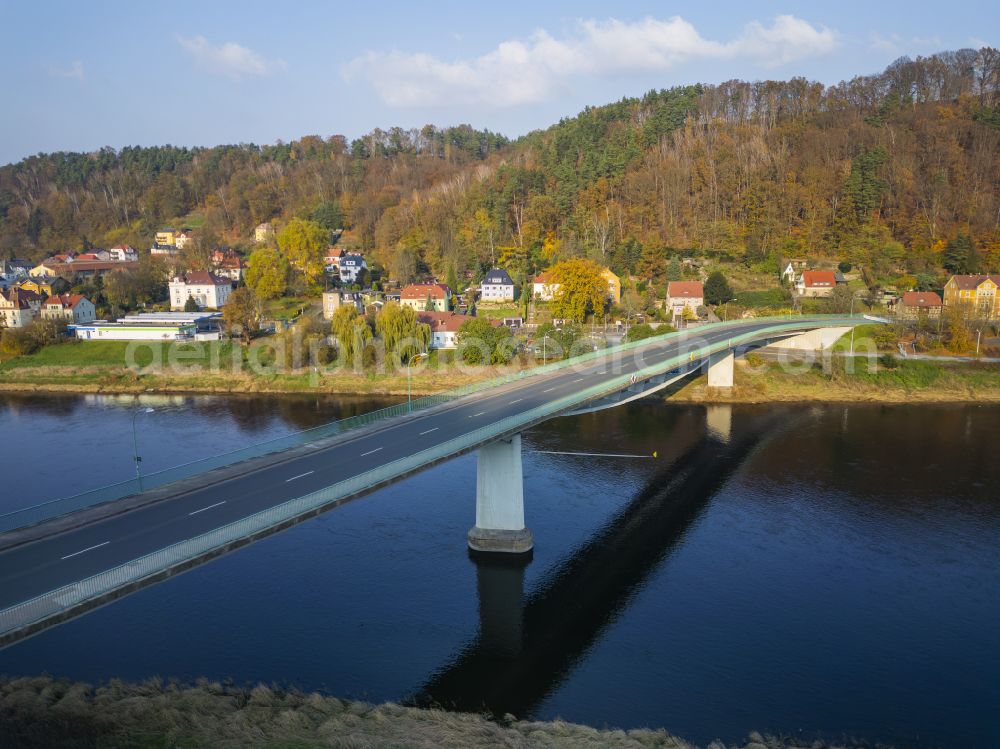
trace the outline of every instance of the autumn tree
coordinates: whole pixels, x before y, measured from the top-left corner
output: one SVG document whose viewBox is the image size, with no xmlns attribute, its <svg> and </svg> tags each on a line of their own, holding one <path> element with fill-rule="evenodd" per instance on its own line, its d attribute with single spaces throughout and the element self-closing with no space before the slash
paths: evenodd
<svg viewBox="0 0 1000 749">
<path fill-rule="evenodd" d="M 607 282 L 602 275 L 602 268 L 592 261 L 581 258 L 574 258 L 556 264 L 550 269 L 553 279 L 558 285 L 553 301 L 552 309 L 554 317 L 583 321 L 588 314 L 594 314 L 603 311 L 608 297 L 608 289 Z"/>
<path fill-rule="evenodd" d="M 232 292 L 223 308 L 223 318 L 231 334 L 239 329 L 245 343 L 249 343 L 254 334 L 258 331 L 261 314 L 260 303 L 253 291 L 247 287 L 239 287 Z"/>
<path fill-rule="evenodd" d="M 249 257 L 245 274 L 246 283 L 252 289 L 259 298 L 264 300 L 277 298 L 283 295 L 286 289 L 289 269 L 289 265 L 283 254 L 275 248 L 262 247 L 255 250 Z"/>
<path fill-rule="evenodd" d="M 323 261 L 323 253 L 329 242 L 329 232 L 316 222 L 295 218 L 290 221 L 279 233 L 277 237 L 278 246 L 292 265 L 302 272 L 307 278 L 314 282 L 321 277 L 324 270 Z"/>
</svg>

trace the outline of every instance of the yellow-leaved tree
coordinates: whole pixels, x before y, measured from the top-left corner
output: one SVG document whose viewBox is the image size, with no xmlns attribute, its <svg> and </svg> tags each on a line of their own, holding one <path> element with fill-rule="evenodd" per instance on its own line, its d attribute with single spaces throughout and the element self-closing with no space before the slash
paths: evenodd
<svg viewBox="0 0 1000 749">
<path fill-rule="evenodd" d="M 554 317 L 571 319 L 577 321 L 584 321 L 587 314 L 599 314 L 603 312 L 608 299 L 608 289 L 607 282 L 602 275 L 602 268 L 592 261 L 582 258 L 572 258 L 556 264 L 550 269 L 553 279 L 558 285 L 553 301 L 552 309 Z"/>
<path fill-rule="evenodd" d="M 277 239 L 279 247 L 293 266 L 299 269 L 309 280 L 316 282 L 322 275 L 324 269 L 323 262 L 323 252 L 329 243 L 330 233 L 316 222 L 294 218 L 279 232 Z"/>
</svg>

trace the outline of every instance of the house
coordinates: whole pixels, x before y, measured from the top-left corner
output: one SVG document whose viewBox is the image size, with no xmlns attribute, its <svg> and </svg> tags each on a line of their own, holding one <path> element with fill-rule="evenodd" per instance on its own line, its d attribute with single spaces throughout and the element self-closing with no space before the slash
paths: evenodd
<svg viewBox="0 0 1000 749">
<path fill-rule="evenodd" d="M 800 258 L 794 258 L 789 260 L 782 273 L 782 280 L 793 284 L 797 281 L 799 272 L 805 269 L 807 265 L 807 260 Z"/>
<path fill-rule="evenodd" d="M 16 284 L 20 289 L 32 292 L 42 297 L 52 296 L 66 292 L 69 288 L 70 284 L 66 279 L 58 276 L 31 276 Z"/>
<path fill-rule="evenodd" d="M 155 243 L 150 249 L 150 254 L 154 256 L 165 257 L 173 257 L 178 255 L 180 251 L 175 245 L 166 245 L 158 243 Z"/>
<path fill-rule="evenodd" d="M 534 297 L 542 301 L 550 301 L 554 299 L 560 289 L 561 285 L 550 271 L 545 271 L 534 278 L 532 284 L 532 292 Z"/>
<path fill-rule="evenodd" d="M 621 285 L 620 278 L 608 268 L 603 268 L 601 274 L 607 283 L 608 287 L 608 298 L 615 306 L 621 303 Z"/>
<path fill-rule="evenodd" d="M 29 271 L 35 264 L 27 260 L 15 258 L 4 260 L 0 260 L 0 276 L 11 282 L 18 280 L 27 276 Z"/>
<path fill-rule="evenodd" d="M 182 230 L 175 233 L 174 242 L 175 246 L 179 249 L 183 249 L 187 245 L 193 240 L 193 233 L 189 230 Z"/>
<path fill-rule="evenodd" d="M 122 264 L 116 261 L 104 261 L 79 259 L 83 256 L 78 256 L 65 262 L 54 262 L 50 260 L 45 261 L 34 268 L 29 273 L 33 276 L 59 276 L 89 278 L 100 276 L 105 276 L 109 273 L 122 270 Z"/>
<path fill-rule="evenodd" d="M 796 293 L 802 297 L 818 298 L 831 296 L 836 285 L 836 278 L 833 271 L 825 270 L 804 270 L 795 285 Z"/>
<path fill-rule="evenodd" d="M 364 304 L 360 292 L 348 292 L 336 290 L 324 292 L 322 296 L 323 314 L 325 319 L 332 319 L 337 310 L 342 306 L 349 305 L 353 305 L 360 312 L 364 312 Z"/>
<path fill-rule="evenodd" d="M 29 269 L 27 275 L 31 277 L 53 277 L 59 275 L 59 271 L 66 265 L 65 261 L 58 261 L 50 258 Z"/>
<path fill-rule="evenodd" d="M 211 272 L 205 271 L 196 271 L 174 278 L 169 284 L 169 295 L 172 310 L 183 310 L 189 298 L 194 300 L 200 309 L 218 309 L 224 306 L 227 301 L 232 290 L 232 284 L 228 279 L 222 278 Z"/>
<path fill-rule="evenodd" d="M 670 281 L 667 287 L 666 310 L 674 321 L 685 317 L 685 310 L 688 310 L 688 316 L 696 314 L 698 308 L 704 306 L 704 297 L 703 284 L 698 281 Z"/>
<path fill-rule="evenodd" d="M 134 262 L 138 261 L 138 255 L 136 250 L 130 246 L 124 245 L 120 245 L 107 250 L 109 257 L 108 259 L 115 262 Z"/>
<path fill-rule="evenodd" d="M 169 227 L 160 230 L 155 233 L 154 244 L 160 246 L 177 247 L 176 237 L 178 232 L 174 229 Z"/>
<path fill-rule="evenodd" d="M 346 253 L 342 248 L 336 247 L 329 247 L 324 254 L 324 267 L 326 272 L 335 275 L 339 275 L 340 269 L 340 261 Z"/>
<path fill-rule="evenodd" d="M 71 256 L 67 262 L 88 261 L 94 261 L 107 262 L 112 260 L 110 253 L 108 251 L 100 249 L 95 249 L 86 252 Z"/>
<path fill-rule="evenodd" d="M 492 269 L 484 278 L 480 287 L 481 299 L 485 302 L 505 302 L 514 300 L 514 283 L 509 274 L 504 269 Z"/>
<path fill-rule="evenodd" d="M 14 287 L 12 287 L 4 291 L 0 291 L 0 318 L 4 327 L 13 328 L 20 328 L 27 325 L 38 316 L 41 307 L 42 297 L 31 291 Z"/>
<path fill-rule="evenodd" d="M 60 294 L 48 297 L 41 305 L 41 319 L 64 320 L 74 323 L 87 323 L 96 319 L 96 308 L 90 300 L 81 295 Z"/>
<path fill-rule="evenodd" d="M 898 317 L 904 319 L 917 319 L 921 317 L 936 318 L 940 317 L 943 305 L 940 296 L 934 292 L 909 291 L 904 293 L 896 304 L 896 312 Z"/>
<path fill-rule="evenodd" d="M 265 243 L 274 237 L 274 229 L 271 223 L 267 222 L 263 222 L 256 227 L 254 231 L 254 241 L 257 243 Z"/>
<path fill-rule="evenodd" d="M 418 312 L 427 311 L 429 301 L 434 311 L 447 312 L 451 307 L 452 291 L 446 284 L 433 283 L 431 284 L 410 284 L 403 288 L 400 294 L 400 304 L 411 308 Z"/>
<path fill-rule="evenodd" d="M 339 274 L 341 282 L 346 283 L 355 283 L 362 270 L 367 269 L 367 265 L 363 257 L 357 254 L 345 254 L 340 258 L 339 267 Z"/>
<path fill-rule="evenodd" d="M 448 311 L 422 311 L 417 314 L 418 322 L 428 324 L 431 329 L 432 337 L 429 348 L 434 349 L 456 349 L 456 337 L 462 324 L 469 320 L 475 318 Z M 499 321 L 491 321 L 494 327 L 499 327 Z"/>
<path fill-rule="evenodd" d="M 966 315 L 980 319 L 1000 319 L 1000 297 L 997 292 L 1000 285 L 1000 275 L 953 275 L 944 286 L 944 307 L 961 308 Z"/>
<path fill-rule="evenodd" d="M 80 340 L 207 340 L 218 339 L 222 313 L 159 312 L 161 313 L 140 313 L 120 318 L 115 322 L 100 320 L 83 324 L 69 324 L 68 331 Z"/>
<path fill-rule="evenodd" d="M 244 271 L 242 259 L 235 251 L 228 249 L 217 249 L 212 253 L 211 260 L 213 267 L 213 272 L 221 278 L 226 278 L 233 282 L 237 282 L 241 280 Z"/>
</svg>

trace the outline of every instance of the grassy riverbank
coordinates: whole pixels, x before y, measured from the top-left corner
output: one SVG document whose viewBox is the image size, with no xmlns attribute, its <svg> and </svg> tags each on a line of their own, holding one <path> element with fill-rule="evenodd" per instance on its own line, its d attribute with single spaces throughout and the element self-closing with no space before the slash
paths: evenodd
<svg viewBox="0 0 1000 749">
<path fill-rule="evenodd" d="M 433 352 L 428 360 L 413 369 L 408 379 L 406 370 L 380 372 L 358 372 L 342 368 L 335 370 L 275 366 L 273 353 L 265 346 L 244 347 L 241 343 L 227 341 L 187 344 L 152 342 L 135 346 L 123 341 L 93 341 L 84 343 L 70 342 L 46 347 L 33 354 L 0 361 L 0 391 L 23 391 L 131 393 L 154 392 L 227 393 L 304 393 L 382 395 L 405 395 L 409 387 L 414 395 L 439 393 L 498 375 L 494 368 L 449 366 L 450 355 Z M 446 365 L 448 369 L 446 377 L 440 371 Z"/>
<path fill-rule="evenodd" d="M 681 749 L 693 746 L 663 730 L 602 730 L 558 721 L 537 722 L 509 719 L 493 722 L 480 715 L 401 707 L 393 704 L 377 706 L 313 694 L 280 691 L 263 686 L 243 690 L 205 681 L 191 687 L 153 681 L 130 685 L 115 681 L 99 688 L 42 677 L 28 677 L 0 682 L 0 746 L 30 749 L 186 747 L 304 749 L 312 747 L 377 748 L 420 748 L 491 749 L 495 747 L 588 749 Z M 791 746 L 783 741 L 752 734 L 743 745 L 747 749 L 775 749 Z M 812 747 L 826 746 L 809 742 Z"/>
<path fill-rule="evenodd" d="M 736 361 L 734 387 L 729 391 L 707 387 L 707 377 L 702 376 L 692 381 L 670 396 L 674 401 L 744 403 L 779 402 L 880 402 L 893 403 L 916 402 L 1000 402 L 1000 365 L 969 362 L 948 362 L 892 359 L 881 362 L 873 362 L 861 357 L 854 359 L 852 372 L 849 361 L 839 357 L 833 358 L 826 372 L 819 363 L 809 367 L 754 360 L 751 354 L 751 362 Z"/>
<path fill-rule="evenodd" d="M 497 376 L 501 371 L 491 367 L 457 366 L 449 352 L 433 352 L 428 360 L 412 370 L 409 384 L 405 369 L 363 373 L 343 368 L 296 369 L 274 366 L 274 353 L 265 347 L 247 347 L 230 341 L 196 344 L 145 343 L 130 350 L 128 342 L 94 342 L 51 345 L 34 354 L 0 361 L 0 391 L 111 393 L 229 393 L 405 395 L 409 387 L 414 395 L 439 393 Z M 1000 401 L 1000 365 L 970 362 L 913 360 L 888 357 L 874 363 L 863 357 L 856 357 L 853 372 L 844 356 L 833 357 L 828 373 L 818 364 L 810 368 L 757 360 L 751 353 L 749 362 L 737 360 L 735 386 L 730 392 L 708 388 L 705 377 L 696 379 L 669 396 L 676 400 L 695 402 L 835 401 L 885 402 Z"/>
</svg>

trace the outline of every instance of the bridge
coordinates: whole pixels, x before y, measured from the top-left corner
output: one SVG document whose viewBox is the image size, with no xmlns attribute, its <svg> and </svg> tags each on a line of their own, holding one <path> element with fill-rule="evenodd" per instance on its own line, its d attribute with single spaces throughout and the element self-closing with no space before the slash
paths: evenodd
<svg viewBox="0 0 1000 749">
<path fill-rule="evenodd" d="M 863 316 L 796 316 L 716 324 L 627 344 L 519 372 L 444 395 L 424 398 L 144 477 L 0 515 L 0 648 L 302 521 L 454 456 L 478 449 L 475 525 L 468 533 L 468 546 L 477 553 L 529 554 L 535 541 L 525 525 L 520 433 L 552 417 L 614 406 L 658 391 L 679 379 L 705 369 L 710 387 L 732 387 L 734 354 L 750 348 L 772 343 L 809 349 L 825 349 L 856 325 L 875 321 Z"/>
</svg>

